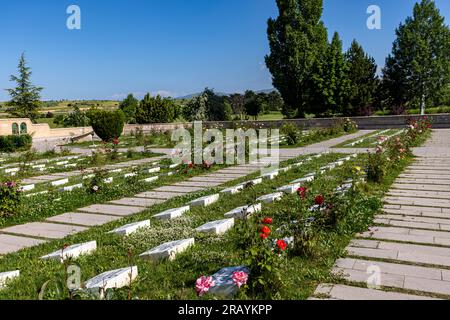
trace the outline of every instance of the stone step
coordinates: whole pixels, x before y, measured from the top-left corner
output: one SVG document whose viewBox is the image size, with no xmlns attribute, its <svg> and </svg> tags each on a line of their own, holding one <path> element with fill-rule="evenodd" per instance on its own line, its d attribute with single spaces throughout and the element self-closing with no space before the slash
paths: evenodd
<svg viewBox="0 0 450 320">
<path fill-rule="evenodd" d="M 401 189 L 402 190 L 415 190 L 428 191 L 432 191 L 445 192 L 449 190 L 449 187 L 446 185 L 423 184 L 418 184 L 398 183 L 394 183 L 391 188 L 391 190 Z"/>
<path fill-rule="evenodd" d="M 422 213 L 449 213 L 450 215 L 450 209 L 446 208 L 434 207 L 421 206 L 417 206 L 394 204 L 386 204 L 382 207 L 386 210 L 392 209 L 397 210 L 407 210 L 411 212 Z"/>
<path fill-rule="evenodd" d="M 333 269 L 333 274 L 343 277 L 347 281 L 359 283 L 365 283 L 369 286 L 398 288 L 400 289 L 445 295 L 450 295 L 450 270 L 398 264 L 355 259 L 339 259 Z"/>
<path fill-rule="evenodd" d="M 392 204 L 404 205 L 417 206 L 424 206 L 440 208 L 449 208 L 450 210 L 450 200 L 442 199 L 430 199 L 424 198 L 408 197 L 398 196 L 396 197 L 390 196 L 384 198 L 385 203 Z"/>
<path fill-rule="evenodd" d="M 395 183 L 414 184 L 427 184 L 436 185 L 449 186 L 450 184 L 450 180 L 443 180 L 429 179 L 417 178 L 419 179 L 403 178 L 399 178 L 395 180 Z"/>
<path fill-rule="evenodd" d="M 440 231 L 450 231 L 450 225 L 446 224 L 447 225 L 441 225 L 437 223 L 421 222 L 408 221 L 393 219 L 385 218 L 381 218 L 377 217 L 374 221 L 374 223 L 383 225 L 387 225 L 395 227 L 404 227 L 409 228 L 424 229 Z"/>
<path fill-rule="evenodd" d="M 431 300 L 435 300 L 432 298 L 421 296 L 392 292 L 363 288 L 344 285 L 328 284 L 321 284 L 316 290 L 314 294 L 316 296 L 327 296 L 331 299 L 336 300 Z"/>
<path fill-rule="evenodd" d="M 386 219 L 388 219 L 401 221 L 410 222 L 418 222 L 434 224 L 445 225 L 450 225 L 450 219 L 435 218 L 431 217 L 426 217 L 410 215 L 385 214 L 381 214 L 383 215 L 379 215 L 375 218 Z"/>
<path fill-rule="evenodd" d="M 443 172 L 439 173 L 441 174 L 430 174 L 428 173 L 424 174 L 416 173 L 412 174 L 406 173 L 401 174 L 398 176 L 399 178 L 416 179 L 430 179 L 439 181 L 442 180 L 450 181 L 450 175 L 447 174 Z"/>
<path fill-rule="evenodd" d="M 415 190 L 392 189 L 391 189 L 388 193 L 389 196 L 398 197 L 414 197 L 436 199 L 441 199 L 450 200 L 450 192 L 440 191 Z"/>
<path fill-rule="evenodd" d="M 435 245 L 450 246 L 450 232 L 440 231 L 435 231 L 415 229 L 396 227 L 376 227 L 374 231 L 368 231 L 357 235 L 359 237 L 371 239 L 378 239 L 396 241 Z"/>
<path fill-rule="evenodd" d="M 420 264 L 432 266 L 450 267 L 450 248 L 419 245 L 372 240 L 367 240 L 360 239 L 356 240 L 353 240 L 347 249 L 348 255 L 359 257 L 391 260 L 395 262 L 405 262 L 415 264 Z"/>
</svg>

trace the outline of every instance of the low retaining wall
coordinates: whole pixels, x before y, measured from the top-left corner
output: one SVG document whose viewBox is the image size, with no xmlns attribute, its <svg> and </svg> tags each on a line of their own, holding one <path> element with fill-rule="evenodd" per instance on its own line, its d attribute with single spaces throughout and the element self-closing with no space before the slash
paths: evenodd
<svg viewBox="0 0 450 320">
<path fill-rule="evenodd" d="M 239 127 L 248 128 L 248 127 L 259 128 L 280 128 L 287 123 L 292 123 L 301 128 L 308 129 L 322 127 L 329 127 L 340 118 L 316 118 L 312 119 L 271 120 L 265 121 L 235 121 L 213 122 L 205 122 L 203 123 L 206 128 L 212 128 L 231 129 Z M 397 116 L 384 116 L 362 117 L 353 117 L 349 118 L 357 123 L 360 129 L 377 129 L 404 128 L 408 120 L 421 118 L 420 116 L 401 115 Z M 153 131 L 162 132 L 170 131 L 180 127 L 191 128 L 193 123 L 187 123 L 183 124 L 157 124 L 135 125 L 126 125 L 124 131 L 127 135 L 138 128 L 143 129 L 143 132 L 148 133 Z M 432 120 L 434 128 L 450 128 L 450 114 L 435 114 L 427 116 Z"/>
</svg>

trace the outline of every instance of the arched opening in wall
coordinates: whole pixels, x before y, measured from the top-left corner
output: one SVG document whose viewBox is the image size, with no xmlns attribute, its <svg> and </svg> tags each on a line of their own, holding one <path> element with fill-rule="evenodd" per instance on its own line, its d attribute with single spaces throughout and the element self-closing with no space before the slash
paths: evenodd
<svg viewBox="0 0 450 320">
<path fill-rule="evenodd" d="M 23 122 L 22 124 L 21 122 L 20 129 L 20 134 L 27 134 L 27 124 Z"/>
<path fill-rule="evenodd" d="M 17 123 L 13 123 L 12 126 L 12 134 L 14 135 L 18 135 L 20 134 L 19 129 L 19 125 Z"/>
</svg>

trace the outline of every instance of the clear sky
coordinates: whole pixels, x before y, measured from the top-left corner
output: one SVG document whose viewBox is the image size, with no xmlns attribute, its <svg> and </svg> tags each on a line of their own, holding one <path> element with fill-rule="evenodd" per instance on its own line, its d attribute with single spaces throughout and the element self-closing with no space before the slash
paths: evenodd
<svg viewBox="0 0 450 320">
<path fill-rule="evenodd" d="M 277 16 L 276 0 L 40 0 L 0 0 L 0 89 L 12 87 L 8 75 L 15 73 L 19 56 L 24 51 L 33 70 L 32 82 L 44 87 L 43 99 L 122 99 L 126 93 L 132 92 L 140 96 L 145 92 L 158 93 L 165 95 L 180 96 L 201 91 L 207 86 L 221 92 L 267 89 L 272 87 L 270 76 L 264 64 L 264 56 L 269 52 L 266 33 L 267 18 Z M 324 19 L 330 38 L 336 29 L 343 38 L 345 49 L 355 37 L 381 66 L 391 49 L 395 28 L 411 13 L 415 0 L 324 0 Z M 370 30 L 366 27 L 367 7 L 373 4 L 381 7 L 382 30 Z M 68 30 L 66 26 L 67 15 L 66 10 L 71 3 L 81 7 L 81 30 Z M 449 25 L 450 15 L 450 0 L 435 0 Z M 0 102 L 8 99 L 7 92 L 0 90 Z"/>
</svg>

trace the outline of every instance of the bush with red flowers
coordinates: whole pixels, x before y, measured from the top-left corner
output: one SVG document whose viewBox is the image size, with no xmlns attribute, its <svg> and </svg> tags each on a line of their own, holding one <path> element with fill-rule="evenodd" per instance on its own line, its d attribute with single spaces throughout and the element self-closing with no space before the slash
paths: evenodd
<svg viewBox="0 0 450 320">
<path fill-rule="evenodd" d="M 15 181 L 8 181 L 4 182 L 0 182 L 0 217 L 8 217 L 16 214 L 21 203 L 22 198 L 21 193 L 22 195 L 22 190 L 19 186 Z"/>
</svg>

